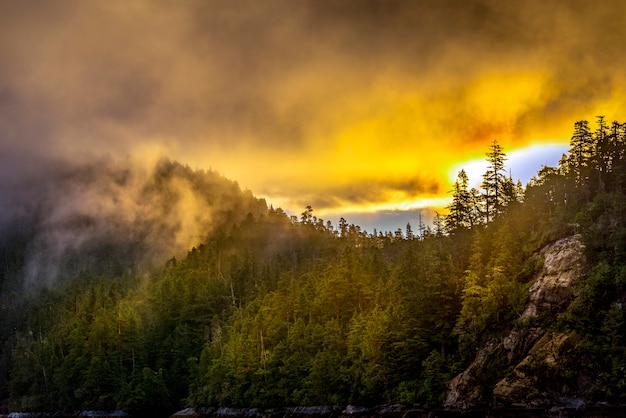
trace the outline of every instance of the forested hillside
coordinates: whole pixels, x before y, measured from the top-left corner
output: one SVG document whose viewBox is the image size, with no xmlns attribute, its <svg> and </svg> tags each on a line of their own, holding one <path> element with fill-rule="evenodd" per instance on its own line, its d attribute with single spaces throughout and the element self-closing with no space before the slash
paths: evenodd
<svg viewBox="0 0 626 418">
<path fill-rule="evenodd" d="M 79 217 L 47 217 L 45 209 L 17 223 L 3 235 L 1 395 L 11 410 L 121 409 L 133 412 L 167 411 L 186 406 L 372 405 L 389 403 L 442 405 L 450 380 L 472 363 L 483 346 L 507 335 L 511 329 L 542 329 L 569 335 L 571 343 L 562 354 L 557 375 L 534 370 L 539 396 L 558 397 L 564 383 L 570 395 L 593 401 L 626 401 L 626 326 L 623 307 L 626 294 L 626 123 L 606 124 L 600 117 L 594 130 L 585 120 L 575 124 L 570 150 L 557 167 L 544 167 L 525 188 L 508 176 L 505 152 L 495 140 L 485 154 L 489 165 L 479 189 L 469 189 L 467 174 L 461 171 L 452 191 L 452 204 L 432 226 L 416 225 L 395 231 L 370 234 L 341 219 L 337 226 L 316 217 L 314 209 L 307 206 L 299 217 L 291 217 L 221 177 L 166 161 L 134 186 L 125 207 L 143 208 L 120 221 L 111 202 L 111 211 L 82 213 Z M 575 285 L 573 303 L 544 316 L 523 315 L 532 285 L 545 262 L 539 250 L 555 241 L 581 233 L 587 272 Z M 491 402 L 494 385 L 513 371 L 504 358 L 491 362 L 476 385 L 480 402 Z M 191 221 L 197 223 L 194 246 L 180 256 L 167 240 Z M 46 239 L 61 225 L 81 241 L 46 256 Z M 108 175 L 118 187 L 104 194 L 109 199 L 131 181 L 130 172 L 111 170 Z M 181 211 L 192 197 L 193 211 Z M 75 191 L 91 189 L 88 182 Z M 87 234 L 99 233 L 91 243 Z M 169 251 L 158 264 L 153 261 Z"/>
</svg>

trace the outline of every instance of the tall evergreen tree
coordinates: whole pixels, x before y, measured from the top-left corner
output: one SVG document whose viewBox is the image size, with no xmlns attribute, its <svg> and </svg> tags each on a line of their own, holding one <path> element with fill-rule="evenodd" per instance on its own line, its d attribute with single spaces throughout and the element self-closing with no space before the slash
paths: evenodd
<svg viewBox="0 0 626 418">
<path fill-rule="evenodd" d="M 482 197 L 484 208 L 484 218 L 487 223 L 495 218 L 496 215 L 502 212 L 503 207 L 506 206 L 507 200 L 505 191 L 508 180 L 505 174 L 505 167 L 506 155 L 503 151 L 503 148 L 494 140 L 486 154 L 488 165 L 487 170 L 483 176 L 483 181 L 481 185 L 484 191 Z"/>
<path fill-rule="evenodd" d="M 443 222 L 446 233 L 452 234 L 461 229 L 471 229 L 477 221 L 474 210 L 476 205 L 475 198 L 468 189 L 469 179 L 463 168 L 458 174 L 452 192 L 452 203 L 447 208 L 449 212 L 445 217 Z"/>
<path fill-rule="evenodd" d="M 570 142 L 569 156 L 568 159 L 569 170 L 574 172 L 576 177 L 576 184 L 581 185 L 584 181 L 585 173 L 585 168 L 589 166 L 590 161 L 593 154 L 593 136 L 589 127 L 588 121 L 579 121 L 574 124 L 574 132 Z"/>
<path fill-rule="evenodd" d="M 406 228 L 406 233 L 405 233 L 407 241 L 408 240 L 412 240 L 416 237 L 415 236 L 413 232 L 410 223 L 407 223 Z"/>
</svg>

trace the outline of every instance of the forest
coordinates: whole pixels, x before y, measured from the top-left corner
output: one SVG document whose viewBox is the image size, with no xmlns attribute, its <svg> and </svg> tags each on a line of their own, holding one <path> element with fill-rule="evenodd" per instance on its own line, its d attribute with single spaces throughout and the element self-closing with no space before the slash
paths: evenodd
<svg viewBox="0 0 626 418">
<path fill-rule="evenodd" d="M 545 394 L 554 391 L 551 379 L 567 384 L 569 392 L 590 401 L 626 402 L 626 324 L 623 306 L 626 299 L 626 124 L 597 118 L 593 127 L 586 121 L 575 122 L 569 150 L 556 167 L 543 167 L 525 187 L 513 180 L 506 167 L 506 152 L 495 140 L 486 151 L 487 169 L 479 188 L 470 188 L 467 173 L 460 171 L 446 213 L 437 216 L 433 225 L 408 225 L 403 230 L 367 232 L 342 218 L 337 225 L 316 217 L 314 208 L 306 206 L 300 216 L 290 216 L 215 172 L 195 170 L 175 162 L 162 161 L 142 185 L 138 196 L 169 214 L 178 193 L 174 186 L 182 183 L 211 208 L 211 223 L 201 224 L 206 233 L 181 255 L 172 257 L 165 246 L 172 226 L 126 231 L 124 226 L 81 245 L 71 246 L 53 258 L 40 255 L 45 248 L 33 246 L 43 214 L 24 218 L 2 233 L 1 248 L 0 401 L 11 411 L 121 410 L 138 413 L 173 411 L 188 406 L 271 407 L 307 405 L 374 405 L 391 404 L 442 406 L 450 380 L 468 366 L 481 346 L 517 328 L 539 327 L 573 336 L 556 375 L 537 376 Z M 522 317 L 531 283 L 543 262 L 537 251 L 558 239 L 579 234 L 584 247 L 587 273 L 576 284 L 576 297 L 567 308 L 542 318 Z M 492 368 L 476 386 L 489 399 L 494 383 L 512 371 L 507 367 Z M 32 270 L 32 255 L 57 263 L 53 279 L 35 280 L 45 266 Z M 91 228 L 98 221 L 85 216 L 71 220 L 71 228 Z M 97 171 L 121 184 L 129 181 L 122 171 Z"/>
</svg>

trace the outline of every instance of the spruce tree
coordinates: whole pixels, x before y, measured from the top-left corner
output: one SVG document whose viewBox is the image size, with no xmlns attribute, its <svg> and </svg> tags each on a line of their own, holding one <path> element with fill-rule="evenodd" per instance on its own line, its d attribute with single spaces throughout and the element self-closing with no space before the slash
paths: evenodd
<svg viewBox="0 0 626 418">
<path fill-rule="evenodd" d="M 484 208 L 484 218 L 486 223 L 494 219 L 497 214 L 501 213 L 503 208 L 506 204 L 506 185 L 508 180 L 505 175 L 505 167 L 506 155 L 503 151 L 503 148 L 494 140 L 486 155 L 489 164 L 487 170 L 483 176 L 483 181 L 481 185 L 484 191 L 482 197 Z"/>
<path fill-rule="evenodd" d="M 443 222 L 446 233 L 452 234 L 461 229 L 471 229 L 476 221 L 474 214 L 475 202 L 474 196 L 468 189 L 469 179 L 464 169 L 458 173 L 452 192 L 452 203 L 447 208 L 449 212 L 445 217 Z"/>
</svg>

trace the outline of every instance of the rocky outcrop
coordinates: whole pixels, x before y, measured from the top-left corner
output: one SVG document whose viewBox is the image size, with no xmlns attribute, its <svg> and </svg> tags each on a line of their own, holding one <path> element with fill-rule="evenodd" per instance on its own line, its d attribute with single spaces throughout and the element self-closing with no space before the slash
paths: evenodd
<svg viewBox="0 0 626 418">
<path fill-rule="evenodd" d="M 178 411 L 170 416 L 170 418 L 199 418 L 203 417 L 203 414 L 199 413 L 199 412 L 192 408 L 185 408 L 185 409 Z"/>
<path fill-rule="evenodd" d="M 547 388 L 543 388 L 539 381 L 557 367 L 560 354 L 569 339 L 568 334 L 547 331 L 539 327 L 516 327 L 506 337 L 490 341 L 479 348 L 473 362 L 450 382 L 445 402 L 446 407 L 464 409 L 488 405 L 498 405 L 534 407 L 545 406 L 559 400 Z M 573 285 L 584 273 L 583 247 L 580 241 L 580 236 L 574 235 L 557 241 L 543 248 L 535 256 L 543 259 L 543 266 L 533 278 L 529 290 L 529 300 L 521 318 L 535 318 L 540 320 L 565 310 L 576 295 Z M 513 370 L 502 379 L 490 381 L 483 376 L 493 370 L 500 372 L 507 369 Z M 495 386 L 485 387 L 485 381 L 491 382 L 496 381 Z"/>
<path fill-rule="evenodd" d="M 584 274 L 583 246 L 578 234 L 558 241 L 546 247 L 539 252 L 539 256 L 544 259 L 543 266 L 539 274 L 535 276 L 533 283 L 529 290 L 529 302 L 522 317 L 541 316 L 565 309 L 575 295 L 572 285 L 576 279 Z"/>
<path fill-rule="evenodd" d="M 333 406 L 308 406 L 273 408 L 273 409 L 239 408 L 198 409 L 188 408 L 173 414 L 170 418 L 200 417 L 207 418 L 372 418 L 376 417 L 399 418 L 435 418 L 439 416 L 435 411 L 423 409 L 415 406 L 411 407 L 395 405 L 383 405 L 375 407 L 361 407 L 349 405 L 344 408 Z"/>
<path fill-rule="evenodd" d="M 500 345 L 493 342 L 489 342 L 479 350 L 474 361 L 470 364 L 468 368 L 454 378 L 449 384 L 449 388 L 444 405 L 447 407 L 465 409 L 485 403 L 482 387 L 480 383 L 480 378 L 484 371 L 501 349 Z"/>
<path fill-rule="evenodd" d="M 547 392 L 547 388 L 539 382 L 540 377 L 557 375 L 560 355 L 569 338 L 568 334 L 553 332 L 547 332 L 535 343 L 524 358 L 519 362 L 508 376 L 498 382 L 493 390 L 494 399 L 500 404 L 521 404 L 539 406 L 551 401 L 558 401 L 558 399 L 552 399 L 551 395 Z"/>
</svg>

